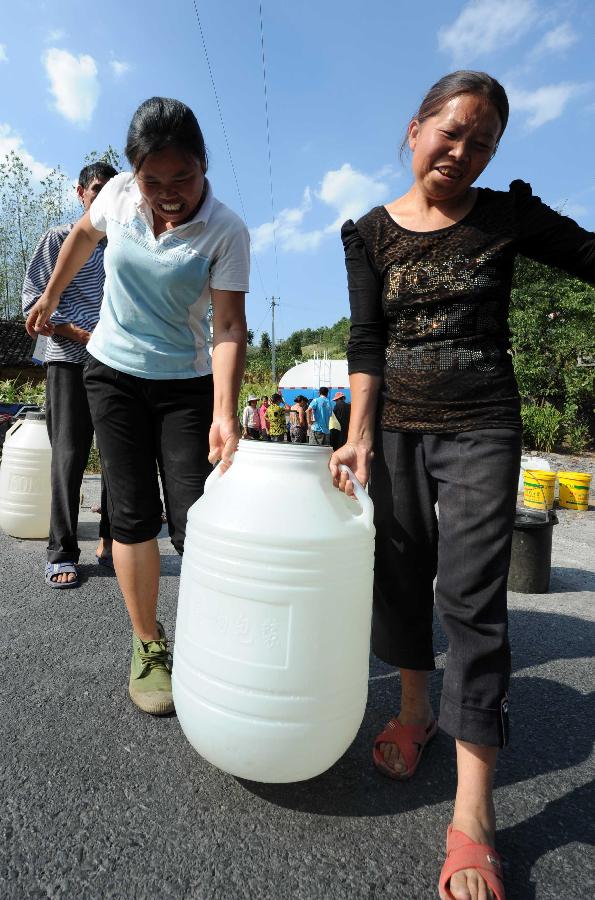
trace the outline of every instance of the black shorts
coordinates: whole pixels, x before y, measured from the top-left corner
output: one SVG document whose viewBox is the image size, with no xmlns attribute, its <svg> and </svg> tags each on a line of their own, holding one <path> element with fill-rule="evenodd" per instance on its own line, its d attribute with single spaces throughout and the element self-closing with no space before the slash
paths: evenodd
<svg viewBox="0 0 595 900">
<path fill-rule="evenodd" d="M 174 380 L 156 380 L 139 378 L 116 370 L 91 357 L 83 371 L 106 484 L 113 539 L 124 544 L 141 543 L 156 537 L 162 526 L 162 506 L 159 489 L 158 470 L 161 477 L 170 537 L 175 548 L 182 554 L 188 509 L 203 493 L 205 479 L 212 470 L 208 458 L 209 444 L 208 440 L 213 408 L 213 376 Z"/>
</svg>

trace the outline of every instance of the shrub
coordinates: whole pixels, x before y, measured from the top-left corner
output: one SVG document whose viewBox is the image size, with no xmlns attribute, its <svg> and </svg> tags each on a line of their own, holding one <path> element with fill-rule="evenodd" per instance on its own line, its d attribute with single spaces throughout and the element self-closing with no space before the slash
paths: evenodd
<svg viewBox="0 0 595 900">
<path fill-rule="evenodd" d="M 19 403 L 42 406 L 45 402 L 45 382 L 36 384 L 30 381 L 20 382 L 19 379 L 8 379 L 0 382 L 0 403 L 9 404 Z"/>
<path fill-rule="evenodd" d="M 562 414 L 551 404 L 546 402 L 542 405 L 523 405 L 521 409 L 521 415 L 523 426 L 524 445 L 528 448 L 546 452 L 551 452 L 558 442 L 562 424 Z"/>
<path fill-rule="evenodd" d="M 591 441 L 591 436 L 589 427 L 583 422 L 578 422 L 565 427 L 565 442 L 569 450 L 575 453 L 581 453 L 589 448 Z"/>
<path fill-rule="evenodd" d="M 90 452 L 88 462 L 85 470 L 87 474 L 99 474 L 101 471 L 101 467 L 100 463 L 99 452 L 96 448 L 92 446 Z"/>
<path fill-rule="evenodd" d="M 592 316 L 595 293 L 592 287 L 568 276 L 558 270 L 518 256 L 516 263 L 510 310 L 513 363 L 521 395 L 525 403 L 537 404 L 536 409 L 547 402 L 562 410 L 564 435 L 568 445 L 584 446 L 586 434 L 593 426 L 593 371 L 591 367 L 578 365 L 578 358 L 592 356 L 595 352 L 595 335 Z M 527 413 L 527 439 L 534 439 L 530 433 L 531 416 L 544 417 L 539 412 Z"/>
</svg>

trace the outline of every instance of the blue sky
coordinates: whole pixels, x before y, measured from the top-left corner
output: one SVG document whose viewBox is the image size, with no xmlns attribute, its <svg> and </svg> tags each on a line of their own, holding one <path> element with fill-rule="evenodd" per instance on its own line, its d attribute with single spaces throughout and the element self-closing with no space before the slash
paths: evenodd
<svg viewBox="0 0 595 900">
<path fill-rule="evenodd" d="M 590 0 L 469 0 L 426 0 L 422 3 L 380 0 L 365 5 L 359 0 L 262 0 L 267 76 L 277 253 L 274 248 L 265 122 L 258 0 L 196 0 L 254 250 L 247 321 L 254 330 L 270 329 L 269 297 L 280 296 L 276 331 L 281 338 L 298 328 L 331 324 L 348 312 L 342 249 L 338 232 L 341 221 L 402 194 L 410 184 L 408 165 L 399 163 L 398 150 L 404 130 L 427 87 L 454 68 L 484 69 L 506 84 L 511 102 L 511 120 L 500 149 L 479 183 L 504 190 L 515 177 L 525 179 L 548 204 L 563 208 L 587 228 L 595 229 L 595 74 L 592 55 L 595 32 L 595 4 Z M 210 156 L 209 175 L 218 198 L 243 215 L 227 151 L 192 0 L 106 0 L 93 6 L 70 0 L 18 0 L 0 26 L 0 157 L 13 148 L 22 154 L 38 176 L 58 164 L 75 179 L 85 153 L 111 144 L 121 150 L 130 117 L 141 100 L 156 94 L 181 98 L 193 108 L 203 128 Z"/>
</svg>

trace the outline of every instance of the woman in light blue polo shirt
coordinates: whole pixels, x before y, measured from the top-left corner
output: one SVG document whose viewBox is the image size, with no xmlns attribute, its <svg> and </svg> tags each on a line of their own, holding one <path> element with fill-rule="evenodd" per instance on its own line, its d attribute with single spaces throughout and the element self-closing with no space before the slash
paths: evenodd
<svg viewBox="0 0 595 900">
<path fill-rule="evenodd" d="M 134 114 L 127 136 L 126 155 L 134 171 L 115 176 L 66 239 L 46 290 L 29 315 L 26 326 L 30 334 L 51 334 L 49 317 L 58 304 L 61 294 L 104 235 L 109 238 L 105 258 L 106 279 L 100 320 L 87 347 L 92 358 L 85 368 L 85 381 L 102 459 L 109 500 L 115 568 L 133 626 L 133 648 L 129 692 L 137 706 L 154 715 L 172 711 L 171 660 L 164 632 L 156 617 L 160 562 L 157 542 L 162 512 L 157 473 L 161 474 L 170 535 L 175 548 L 182 554 L 188 508 L 201 494 L 212 464 L 219 460 L 224 469 L 229 466 L 239 437 L 236 409 L 246 347 L 244 300 L 249 274 L 249 236 L 243 221 L 215 198 L 206 176 L 207 158 L 202 132 L 192 111 L 180 101 L 156 97 L 144 102 Z M 213 353 L 209 355 L 209 301 L 213 310 Z"/>
</svg>

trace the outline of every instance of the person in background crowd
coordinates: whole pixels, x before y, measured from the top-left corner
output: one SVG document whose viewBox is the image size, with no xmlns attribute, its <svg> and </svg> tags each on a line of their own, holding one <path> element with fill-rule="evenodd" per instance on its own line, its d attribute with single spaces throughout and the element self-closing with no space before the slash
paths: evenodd
<svg viewBox="0 0 595 900">
<path fill-rule="evenodd" d="M 346 443 L 349 426 L 351 406 L 346 401 L 344 393 L 339 391 L 335 395 L 333 399 L 333 412 L 341 427 L 340 430 L 331 428 L 330 431 L 330 441 L 333 451 L 337 450 Z"/>
<path fill-rule="evenodd" d="M 50 588 L 61 589 L 78 587 L 79 579 L 77 566 L 80 554 L 77 537 L 81 485 L 93 438 L 93 427 L 87 394 L 83 381 L 83 368 L 88 359 L 87 344 L 99 319 L 105 277 L 104 266 L 105 240 L 101 240 L 86 263 L 62 293 L 57 307 L 51 317 L 53 330 L 46 347 L 46 422 L 52 450 L 51 477 L 52 494 L 49 538 L 44 579 Z M 74 228 L 73 223 L 52 228 L 42 236 L 26 271 L 22 295 L 23 312 L 26 317 L 44 292 L 53 273 L 61 247 Z M 106 183 L 118 173 L 112 166 L 102 161 L 84 167 L 80 172 L 77 188 L 77 195 L 86 214 Z M 99 563 L 112 567 L 111 538 L 104 478 L 101 474 L 101 515 L 96 559 Z"/>
<path fill-rule="evenodd" d="M 328 398 L 328 387 L 319 387 L 319 396 L 313 399 L 310 403 L 307 410 L 307 416 L 309 428 L 309 441 L 310 445 L 327 446 L 330 444 L 330 435 L 329 422 L 332 410 L 331 404 Z"/>
<path fill-rule="evenodd" d="M 459 71 L 445 76 L 430 89 L 408 126 L 405 141 L 412 153 L 413 184 L 406 194 L 342 226 L 347 268 L 352 321 L 348 354 L 352 407 L 347 443 L 332 456 L 330 467 L 335 485 L 350 494 L 354 490 L 338 466 L 346 463 L 363 485 L 369 480 L 376 525 L 373 650 L 382 660 L 400 668 L 400 710 L 374 741 L 373 760 L 380 772 L 396 780 L 410 779 L 437 727 L 428 692 L 428 672 L 435 667 L 432 637 L 434 601 L 449 643 L 442 689 L 439 725 L 456 743 L 458 784 L 439 889 L 442 900 L 504 900 L 503 870 L 495 849 L 494 775 L 498 752 L 508 742 L 510 657 L 507 622 L 507 585 L 521 448 L 520 398 L 513 370 L 507 321 L 515 256 L 519 253 L 595 285 L 595 236 L 541 202 L 526 182 L 514 181 L 506 192 L 473 186 L 496 152 L 508 120 L 508 99 L 502 86 L 485 72 Z"/>
<path fill-rule="evenodd" d="M 271 398 L 271 402 L 266 411 L 266 418 L 269 424 L 269 430 L 270 440 L 274 442 L 284 442 L 286 430 L 285 423 L 285 414 L 284 410 L 281 406 L 282 398 L 279 393 L 274 393 Z"/>
<path fill-rule="evenodd" d="M 288 443 L 292 442 L 291 441 L 290 428 L 291 421 L 290 423 L 290 406 L 286 403 L 281 395 L 280 405 L 284 413 L 285 419 L 285 424 L 286 432 L 285 436 Z"/>
<path fill-rule="evenodd" d="M 259 440 L 260 436 L 260 418 L 257 406 L 258 398 L 254 396 L 250 396 L 247 400 L 247 404 L 244 409 L 242 419 L 243 437 L 255 440 Z"/>
<path fill-rule="evenodd" d="M 109 244 L 104 295 L 99 322 L 88 345 L 85 382 L 107 483 L 115 569 L 132 624 L 132 656 L 128 688 L 131 699 L 142 711 L 160 716 L 172 712 L 171 659 L 164 630 L 157 618 L 160 560 L 157 537 L 162 527 L 158 469 L 161 474 L 171 541 L 178 552 L 183 553 L 188 508 L 200 497 L 212 464 L 219 460 L 223 472 L 231 465 L 239 436 L 237 405 L 245 358 L 247 334 L 244 306 L 249 270 L 249 236 L 245 224 L 216 198 L 207 177 L 207 158 L 203 134 L 192 110 L 178 100 L 154 96 L 137 108 L 129 127 L 125 152 L 133 170 L 114 177 L 66 239 L 45 292 L 29 312 L 26 328 L 31 335 L 53 331 L 49 319 L 68 285 L 107 233 Z M 213 351 L 209 356 L 209 302 L 213 311 Z"/>
<path fill-rule="evenodd" d="M 270 441 L 269 433 L 270 423 L 266 416 L 266 412 L 269 404 L 269 398 L 265 395 L 262 399 L 261 404 L 258 410 L 260 421 L 260 430 L 261 440 Z"/>
<path fill-rule="evenodd" d="M 306 413 L 307 405 L 307 399 L 301 395 L 297 395 L 290 411 L 290 438 L 292 443 L 307 443 L 307 434 L 308 426 Z"/>
</svg>

